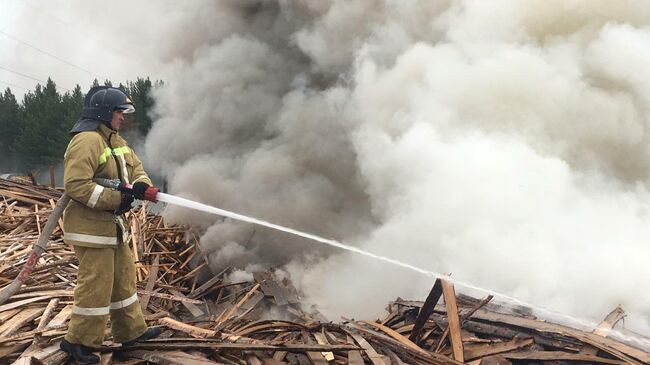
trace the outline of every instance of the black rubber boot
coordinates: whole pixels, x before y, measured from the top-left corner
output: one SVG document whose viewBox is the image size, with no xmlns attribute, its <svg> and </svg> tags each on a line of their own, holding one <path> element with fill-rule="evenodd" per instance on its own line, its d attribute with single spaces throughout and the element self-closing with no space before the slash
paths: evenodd
<svg viewBox="0 0 650 365">
<path fill-rule="evenodd" d="M 94 364 L 99 363 L 100 359 L 97 355 L 93 354 L 91 349 L 83 345 L 70 343 L 64 339 L 60 345 L 60 349 L 66 352 L 75 360 L 80 363 L 85 364 Z"/>
<path fill-rule="evenodd" d="M 125 346 L 129 346 L 133 345 L 137 342 L 141 342 L 149 340 L 155 338 L 161 334 L 163 330 L 159 327 L 151 327 L 153 328 L 148 328 L 143 334 L 133 340 L 126 342 L 121 345 Z"/>
</svg>

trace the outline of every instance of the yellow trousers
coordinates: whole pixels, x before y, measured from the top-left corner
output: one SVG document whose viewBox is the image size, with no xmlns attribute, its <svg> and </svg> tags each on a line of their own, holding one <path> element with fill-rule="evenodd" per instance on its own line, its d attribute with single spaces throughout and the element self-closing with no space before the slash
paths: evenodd
<svg viewBox="0 0 650 365">
<path fill-rule="evenodd" d="M 100 347 L 103 341 L 106 326 L 110 313 L 111 323 L 111 329 L 114 341 L 122 343 L 135 339 L 144 333 L 147 329 L 137 295 L 134 259 L 127 244 L 122 243 L 114 248 L 95 248 L 74 246 L 75 252 L 79 262 L 77 285 L 74 291 L 74 304 L 67 334 L 65 338 L 68 342 L 93 347 Z"/>
</svg>

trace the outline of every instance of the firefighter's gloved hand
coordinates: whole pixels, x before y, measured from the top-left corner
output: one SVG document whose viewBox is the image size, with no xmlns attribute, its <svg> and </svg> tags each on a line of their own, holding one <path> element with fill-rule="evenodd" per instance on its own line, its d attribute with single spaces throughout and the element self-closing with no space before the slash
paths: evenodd
<svg viewBox="0 0 650 365">
<path fill-rule="evenodd" d="M 121 200 L 120 205 L 117 210 L 115 210 L 114 214 L 117 215 L 121 215 L 126 213 L 131 210 L 134 199 L 133 195 L 123 193 L 122 195 L 121 193 Z"/>
<path fill-rule="evenodd" d="M 143 200 L 144 198 L 145 191 L 150 187 L 147 183 L 143 182 L 137 182 L 132 185 L 125 184 L 123 183 L 119 185 L 118 190 L 125 194 L 129 195 L 139 200 Z"/>
<path fill-rule="evenodd" d="M 135 199 L 142 200 L 144 199 L 144 195 L 146 190 L 150 187 L 150 185 L 144 182 L 137 182 L 133 184 L 132 190 L 132 194 Z"/>
</svg>

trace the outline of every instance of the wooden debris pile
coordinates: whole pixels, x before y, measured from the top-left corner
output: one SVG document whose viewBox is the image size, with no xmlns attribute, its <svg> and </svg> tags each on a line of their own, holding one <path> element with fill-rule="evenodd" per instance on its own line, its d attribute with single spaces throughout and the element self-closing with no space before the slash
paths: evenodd
<svg viewBox="0 0 650 365">
<path fill-rule="evenodd" d="M 594 332 L 586 332 L 538 320 L 519 308 L 504 308 L 490 302 L 490 297 L 480 300 L 456 294 L 453 285 L 445 280 L 437 280 L 425 302 L 397 300 L 389 304 L 387 316 L 378 320 L 347 320 L 341 323 L 331 323 L 316 311 L 303 309 L 297 292 L 288 278 L 280 279 L 270 272 L 256 272 L 251 280 L 236 283 L 229 280 L 230 268 L 212 272 L 196 238 L 181 227 L 169 226 L 159 217 L 140 209 L 129 214 L 132 236 L 130 244 L 136 261 L 140 302 L 150 326 L 162 326 L 165 330 L 159 338 L 127 347 L 112 342 L 108 328 L 104 346 L 98 350 L 102 357 L 102 364 L 129 364 L 148 363 L 195 365 L 214 364 L 375 364 L 546 364 L 585 363 L 642 365 L 650 363 L 650 353 L 626 343 L 608 337 L 612 328 L 624 315 L 621 309 L 614 310 Z M 57 227 L 47 249 L 23 288 L 6 303 L 0 305 L 0 364 L 62 364 L 69 360 L 58 346 L 66 330 L 72 307 L 77 264 L 73 250 L 62 242 L 62 230 Z M 18 273 L 60 193 L 55 190 L 0 180 L 0 287 L 8 284 Z"/>
</svg>

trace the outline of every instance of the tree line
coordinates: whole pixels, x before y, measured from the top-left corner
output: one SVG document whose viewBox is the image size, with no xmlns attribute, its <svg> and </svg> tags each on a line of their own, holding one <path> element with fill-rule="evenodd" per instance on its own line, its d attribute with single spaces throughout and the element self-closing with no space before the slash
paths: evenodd
<svg viewBox="0 0 650 365">
<path fill-rule="evenodd" d="M 44 85 L 37 84 L 35 89 L 24 94 L 22 101 L 18 102 L 15 94 L 8 87 L 0 95 L 0 162 L 9 160 L 18 161 L 19 167 L 25 171 L 34 170 L 47 166 L 52 166 L 60 163 L 70 138 L 68 133 L 81 114 L 85 95 L 78 84 L 72 91 L 59 92 L 54 81 L 50 77 Z M 136 109 L 134 113 L 126 115 L 121 132 L 132 131 L 145 136 L 153 124 L 149 112 L 154 105 L 151 90 L 162 85 L 162 81 L 157 80 L 153 82 L 147 77 L 117 85 L 130 96 Z M 103 85 L 114 86 L 107 79 Z M 95 80 L 92 86 L 100 86 L 99 81 Z"/>
</svg>

